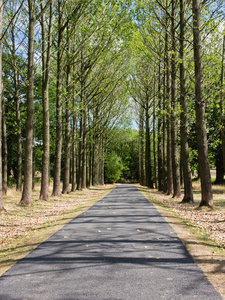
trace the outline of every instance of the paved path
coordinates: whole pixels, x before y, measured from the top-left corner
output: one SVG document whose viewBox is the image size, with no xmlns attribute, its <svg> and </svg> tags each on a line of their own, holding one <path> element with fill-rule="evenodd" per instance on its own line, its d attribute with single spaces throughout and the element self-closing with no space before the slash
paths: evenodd
<svg viewBox="0 0 225 300">
<path fill-rule="evenodd" d="M 41 245 L 7 272 L 0 279 L 0 300 L 17 300 L 40 300 L 49 299 L 60 300 L 68 299 L 109 300 L 130 300 L 135 299 L 139 300 L 178 299 L 216 300 L 221 298 L 208 281 L 193 260 L 171 227 L 158 212 L 135 187 L 124 185 L 118 187 L 87 211 L 76 218 Z"/>
</svg>

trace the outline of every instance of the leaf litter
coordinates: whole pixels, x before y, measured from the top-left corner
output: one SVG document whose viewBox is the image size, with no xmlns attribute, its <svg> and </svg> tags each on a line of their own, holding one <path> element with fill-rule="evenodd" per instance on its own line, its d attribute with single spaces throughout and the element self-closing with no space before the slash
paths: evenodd
<svg viewBox="0 0 225 300">
<path fill-rule="evenodd" d="M 112 185 L 106 185 L 102 186 L 98 186 L 83 190 L 84 191 L 77 191 L 67 195 L 63 195 L 59 197 L 50 197 L 50 201 L 39 200 L 39 189 L 35 190 L 32 195 L 32 205 L 24 207 L 19 205 L 21 194 L 18 192 L 9 190 L 9 196 L 4 197 L 4 206 L 6 210 L 0 213 L 0 249 L 12 243 L 17 239 L 33 234 L 39 231 L 50 223 L 64 218 L 66 214 L 78 209 L 97 197 L 102 197 L 115 187 Z"/>
</svg>

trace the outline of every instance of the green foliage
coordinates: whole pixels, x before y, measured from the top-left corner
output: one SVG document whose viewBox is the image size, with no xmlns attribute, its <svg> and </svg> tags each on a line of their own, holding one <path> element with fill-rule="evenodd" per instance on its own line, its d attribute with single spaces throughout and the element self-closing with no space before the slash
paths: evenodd
<svg viewBox="0 0 225 300">
<path fill-rule="evenodd" d="M 118 181 L 119 181 L 120 178 L 122 173 L 123 167 L 122 161 L 120 157 L 114 152 L 112 152 L 108 154 L 105 161 L 105 178 L 106 182 L 110 183 L 114 183 Z"/>
</svg>

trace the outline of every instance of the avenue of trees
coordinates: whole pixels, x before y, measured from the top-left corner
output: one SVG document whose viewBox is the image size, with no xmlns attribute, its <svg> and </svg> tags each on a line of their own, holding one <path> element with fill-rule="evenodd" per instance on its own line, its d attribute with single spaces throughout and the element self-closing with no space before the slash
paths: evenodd
<svg viewBox="0 0 225 300">
<path fill-rule="evenodd" d="M 192 175 L 197 174 L 201 181 L 202 205 L 213 207 L 213 200 L 210 168 L 215 166 L 217 174 L 216 182 L 223 183 L 225 152 L 224 70 L 225 34 L 224 17 L 225 9 L 223 1 L 177 0 L 132 1 L 126 0 L 6 0 L 0 2 L 0 95 L 0 139 L 0 210 L 4 209 L 3 196 L 7 194 L 7 187 L 11 184 L 16 184 L 16 189 L 22 193 L 20 204 L 29 205 L 32 200 L 32 191 L 35 186 L 35 174 L 39 171 L 41 183 L 40 199 L 48 200 L 51 194 L 56 196 L 107 182 L 126 181 L 138 181 L 142 184 L 176 197 L 180 197 L 182 183 L 184 187 L 183 202 L 193 202 Z M 53 181 L 53 190 L 49 189 L 50 181 Z"/>
</svg>

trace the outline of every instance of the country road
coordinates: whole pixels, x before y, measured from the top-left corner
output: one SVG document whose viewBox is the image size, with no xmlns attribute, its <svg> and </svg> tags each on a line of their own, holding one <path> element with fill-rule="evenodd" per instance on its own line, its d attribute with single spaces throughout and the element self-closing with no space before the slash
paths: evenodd
<svg viewBox="0 0 225 300">
<path fill-rule="evenodd" d="M 7 300 L 45 300 L 83 299 L 94 300 L 136 300 L 180 299 L 212 300 L 222 299 L 209 282 L 192 258 L 174 231 L 152 204 L 150 204 L 137 188 L 129 185 L 119 185 L 114 190 L 88 210 L 65 226 L 4 274 L 0 279 L 0 300 Z"/>
</svg>

